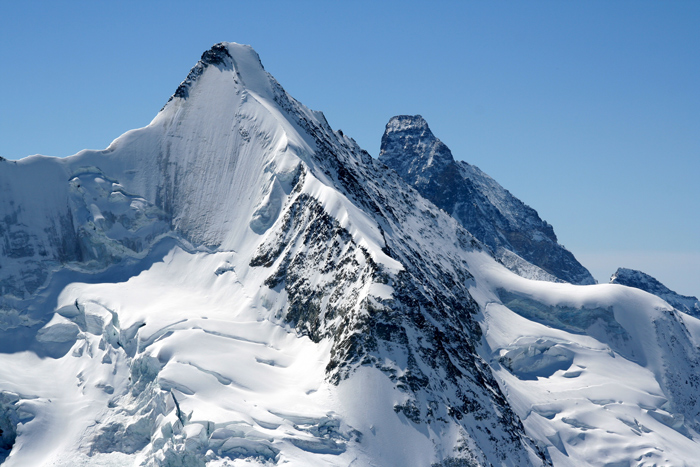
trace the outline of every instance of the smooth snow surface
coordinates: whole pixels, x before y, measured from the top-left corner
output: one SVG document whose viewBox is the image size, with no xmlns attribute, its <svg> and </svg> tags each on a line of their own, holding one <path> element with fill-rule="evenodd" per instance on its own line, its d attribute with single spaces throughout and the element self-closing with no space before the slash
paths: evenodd
<svg viewBox="0 0 700 467">
<path fill-rule="evenodd" d="M 483 325 L 494 371 L 508 398 L 530 434 L 547 446 L 554 465 L 569 466 L 591 465 L 682 466 L 694 465 L 698 446 L 698 375 L 698 320 L 675 310 L 662 300 L 640 291 L 617 285 L 578 286 L 528 281 L 504 272 L 484 259 L 476 285 L 472 290 L 484 313 Z"/>
<path fill-rule="evenodd" d="M 427 201 L 343 134 L 332 131 L 323 117 L 294 101 L 264 69 L 249 46 L 221 43 L 209 50 L 150 125 L 121 135 L 105 151 L 84 151 L 65 160 L 35 156 L 15 163 L 0 160 L 0 218 L 0 288 L 0 460 L 3 466 L 328 466 L 556 466 L 693 465 L 697 459 L 700 321 L 641 291 L 617 285 L 582 286 L 527 280 L 510 272 L 453 219 Z"/>
</svg>

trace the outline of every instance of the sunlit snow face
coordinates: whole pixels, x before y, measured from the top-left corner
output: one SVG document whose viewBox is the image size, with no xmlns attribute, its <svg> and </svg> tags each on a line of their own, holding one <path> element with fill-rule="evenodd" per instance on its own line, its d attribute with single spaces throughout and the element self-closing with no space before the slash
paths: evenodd
<svg viewBox="0 0 700 467">
<path fill-rule="evenodd" d="M 483 325 L 487 342 L 492 350 L 492 361 L 496 374 L 521 418 L 528 433 L 549 444 L 548 451 L 555 465 L 595 465 L 603 459 L 607 462 L 628 462 L 630 458 L 643 459 L 642 466 L 671 460 L 680 464 L 693 449 L 694 444 L 687 436 L 690 426 L 683 423 L 698 410 L 691 401 L 692 381 L 686 382 L 684 375 L 698 360 L 691 350 L 700 336 L 698 322 L 691 317 L 673 312 L 667 304 L 649 295 L 623 287 L 606 285 L 581 288 L 568 285 L 526 281 L 494 271 L 481 278 L 495 288 L 499 299 L 485 304 Z M 662 445 L 673 446 L 673 455 L 663 450 Z M 481 290 L 479 300 L 488 300 Z"/>
</svg>

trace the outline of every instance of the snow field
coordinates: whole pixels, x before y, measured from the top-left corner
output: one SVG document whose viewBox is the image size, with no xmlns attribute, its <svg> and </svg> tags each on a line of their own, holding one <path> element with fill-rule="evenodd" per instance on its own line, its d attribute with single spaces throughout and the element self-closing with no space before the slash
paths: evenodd
<svg viewBox="0 0 700 467">
<path fill-rule="evenodd" d="M 637 290 L 613 285 L 581 286 L 528 281 L 516 276 L 496 265 L 475 256 L 477 284 L 473 291 L 483 310 L 482 324 L 492 367 L 511 404 L 523 421 L 528 434 L 546 447 L 555 466 L 627 466 L 687 466 L 697 451 L 696 432 L 683 424 L 685 410 L 696 411 L 697 407 L 683 405 L 683 396 L 674 401 L 665 377 L 665 364 L 677 360 L 677 356 L 663 346 L 666 335 L 657 336 L 655 323 L 675 318 L 669 306 L 658 298 Z M 579 323 L 586 323 L 579 332 L 557 328 L 555 317 L 544 323 L 525 318 L 500 303 L 497 292 L 504 289 L 537 301 L 547 313 L 565 315 L 570 307 L 576 307 Z M 585 314 L 606 309 L 626 334 L 620 339 L 619 329 L 603 325 L 600 317 L 588 322 Z M 685 314 L 681 320 L 698 329 L 697 320 Z"/>
<path fill-rule="evenodd" d="M 262 306 L 263 296 L 249 296 L 232 269 L 217 275 L 218 265 L 236 260 L 230 253 L 192 255 L 176 248 L 161 263 L 121 284 L 70 284 L 59 297 L 58 312 L 68 316 L 71 308 L 81 309 L 69 319 L 57 313 L 40 335 L 63 342 L 71 338 L 75 342 L 70 351 L 62 358 L 42 360 L 39 365 L 32 353 L 3 357 L 2 377 L 19 382 L 9 389 L 21 396 L 21 411 L 41 404 L 31 422 L 20 424 L 17 445 L 6 465 L 52 465 L 73 450 L 92 454 L 115 416 L 104 409 L 123 406 L 121 425 L 127 428 L 120 436 L 139 436 L 164 452 L 142 452 L 138 458 L 153 456 L 167 460 L 168 448 L 180 441 L 184 449 L 201 454 L 211 449 L 217 456 L 274 458 L 304 465 L 329 465 L 323 457 L 330 456 L 334 465 L 345 465 L 346 444 L 354 439 L 353 430 L 335 414 L 328 385 L 323 379 L 328 357 L 328 343 L 316 344 L 269 318 L 276 313 Z M 162 413 L 133 411 L 133 400 L 150 391 L 163 395 Z M 124 330 L 136 328 L 134 349 L 124 349 L 118 341 Z M 155 418 L 155 436 L 151 438 L 151 428 L 141 432 L 128 429 L 142 423 L 144 415 Z M 146 383 L 130 394 L 126 382 L 140 383 L 139 377 Z M 66 381 L 46 380 L 46 374 L 60 374 Z M 23 445 L 41 445 L 43 449 L 23 449 Z M 62 330 L 72 324 L 70 334 Z M 120 329 L 111 328 L 116 320 Z M 68 419 L 71 431 L 64 428 Z"/>
</svg>

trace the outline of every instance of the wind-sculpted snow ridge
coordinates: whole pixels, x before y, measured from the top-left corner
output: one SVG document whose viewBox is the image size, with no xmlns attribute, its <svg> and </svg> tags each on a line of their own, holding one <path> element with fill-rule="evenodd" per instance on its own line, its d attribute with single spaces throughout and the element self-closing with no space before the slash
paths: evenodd
<svg viewBox="0 0 700 467">
<path fill-rule="evenodd" d="M 620 268 L 611 276 L 610 283 L 623 285 L 640 289 L 657 296 L 663 299 L 672 306 L 678 310 L 696 317 L 700 317 L 700 301 L 697 297 L 681 295 L 669 289 L 653 277 L 643 272 L 636 270 L 624 268 Z"/>
<path fill-rule="evenodd" d="M 29 157 L 0 172 L 0 188 L 11 202 L 4 205 L 2 270 L 9 268 L 0 310 L 0 457 L 6 466 L 234 466 L 253 465 L 424 466 L 681 465 L 694 463 L 698 446 L 698 350 L 700 322 L 646 293 L 615 285 L 585 287 L 522 279 L 505 268 L 470 233 L 325 120 L 290 97 L 264 69 L 251 47 L 223 42 L 205 54 L 185 83 L 187 93 L 177 92 L 148 127 L 122 134 L 105 151 L 85 151 L 64 159 Z M 12 277 L 34 277 L 42 277 L 31 290 Z"/>
<path fill-rule="evenodd" d="M 478 168 L 463 161 L 455 161 L 449 148 L 433 135 L 426 121 L 420 115 L 412 116 L 403 115 L 394 117 L 388 123 L 382 139 L 379 160 L 394 170 L 425 197 L 453 216 L 478 239 L 493 249 L 496 257 L 513 272 L 527 278 L 557 282 L 561 280 L 576 284 L 594 284 L 595 280 L 567 249 L 558 244 L 552 226 L 540 219 L 536 211 L 524 204 Z"/>
<path fill-rule="evenodd" d="M 0 173 L 3 199 L 11 199 L 2 222 L 4 283 L 0 333 L 3 449 L 10 452 L 4 465 L 121 465 L 186 466 L 261 465 L 547 465 L 546 454 L 527 435 L 478 351 L 482 332 L 476 320 L 479 310 L 469 293 L 468 255 L 481 250 L 479 242 L 341 133 L 332 130 L 323 116 L 300 105 L 266 72 L 251 47 L 224 43 L 207 52 L 149 126 L 121 135 L 105 151 L 85 151 L 64 159 L 31 157 Z M 34 282 L 16 279 L 37 276 Z"/>
</svg>

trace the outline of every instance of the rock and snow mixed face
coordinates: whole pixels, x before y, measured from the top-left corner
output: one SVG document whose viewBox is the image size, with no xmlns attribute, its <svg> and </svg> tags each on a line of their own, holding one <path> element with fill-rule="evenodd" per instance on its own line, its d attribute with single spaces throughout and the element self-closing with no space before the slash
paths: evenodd
<svg viewBox="0 0 700 467">
<path fill-rule="evenodd" d="M 394 117 L 388 122 L 382 139 L 379 160 L 394 170 L 425 197 L 454 217 L 478 239 L 493 249 L 495 256 L 512 271 L 527 278 L 557 282 L 561 280 L 576 284 L 594 284 L 595 280 L 567 249 L 558 244 L 552 226 L 540 219 L 536 211 L 523 203 L 477 167 L 462 161 L 455 161 L 449 148 L 432 133 L 426 121 L 419 115 L 413 116 L 403 115 Z"/>
<path fill-rule="evenodd" d="M 617 285 L 583 287 L 526 280 L 507 271 L 470 233 L 340 132 L 334 132 L 320 113 L 309 110 L 290 97 L 264 69 L 251 47 L 223 42 L 207 52 L 149 126 L 121 135 L 105 151 L 85 151 L 64 159 L 33 157 L 16 162 L 0 161 L 1 212 L 0 305 L 0 458 L 7 466 L 121 466 L 328 465 L 435 466 L 618 465 L 634 458 L 639 465 L 681 464 L 697 453 L 697 344 L 700 340 L 700 321 L 672 310 L 661 299 Z"/>
<path fill-rule="evenodd" d="M 636 270 L 624 268 L 620 268 L 611 276 L 610 283 L 623 285 L 636 288 L 655 295 L 663 299 L 676 309 L 680 311 L 696 317 L 700 317 L 700 301 L 697 297 L 681 295 L 671 290 L 653 277 L 643 272 Z"/>
</svg>

